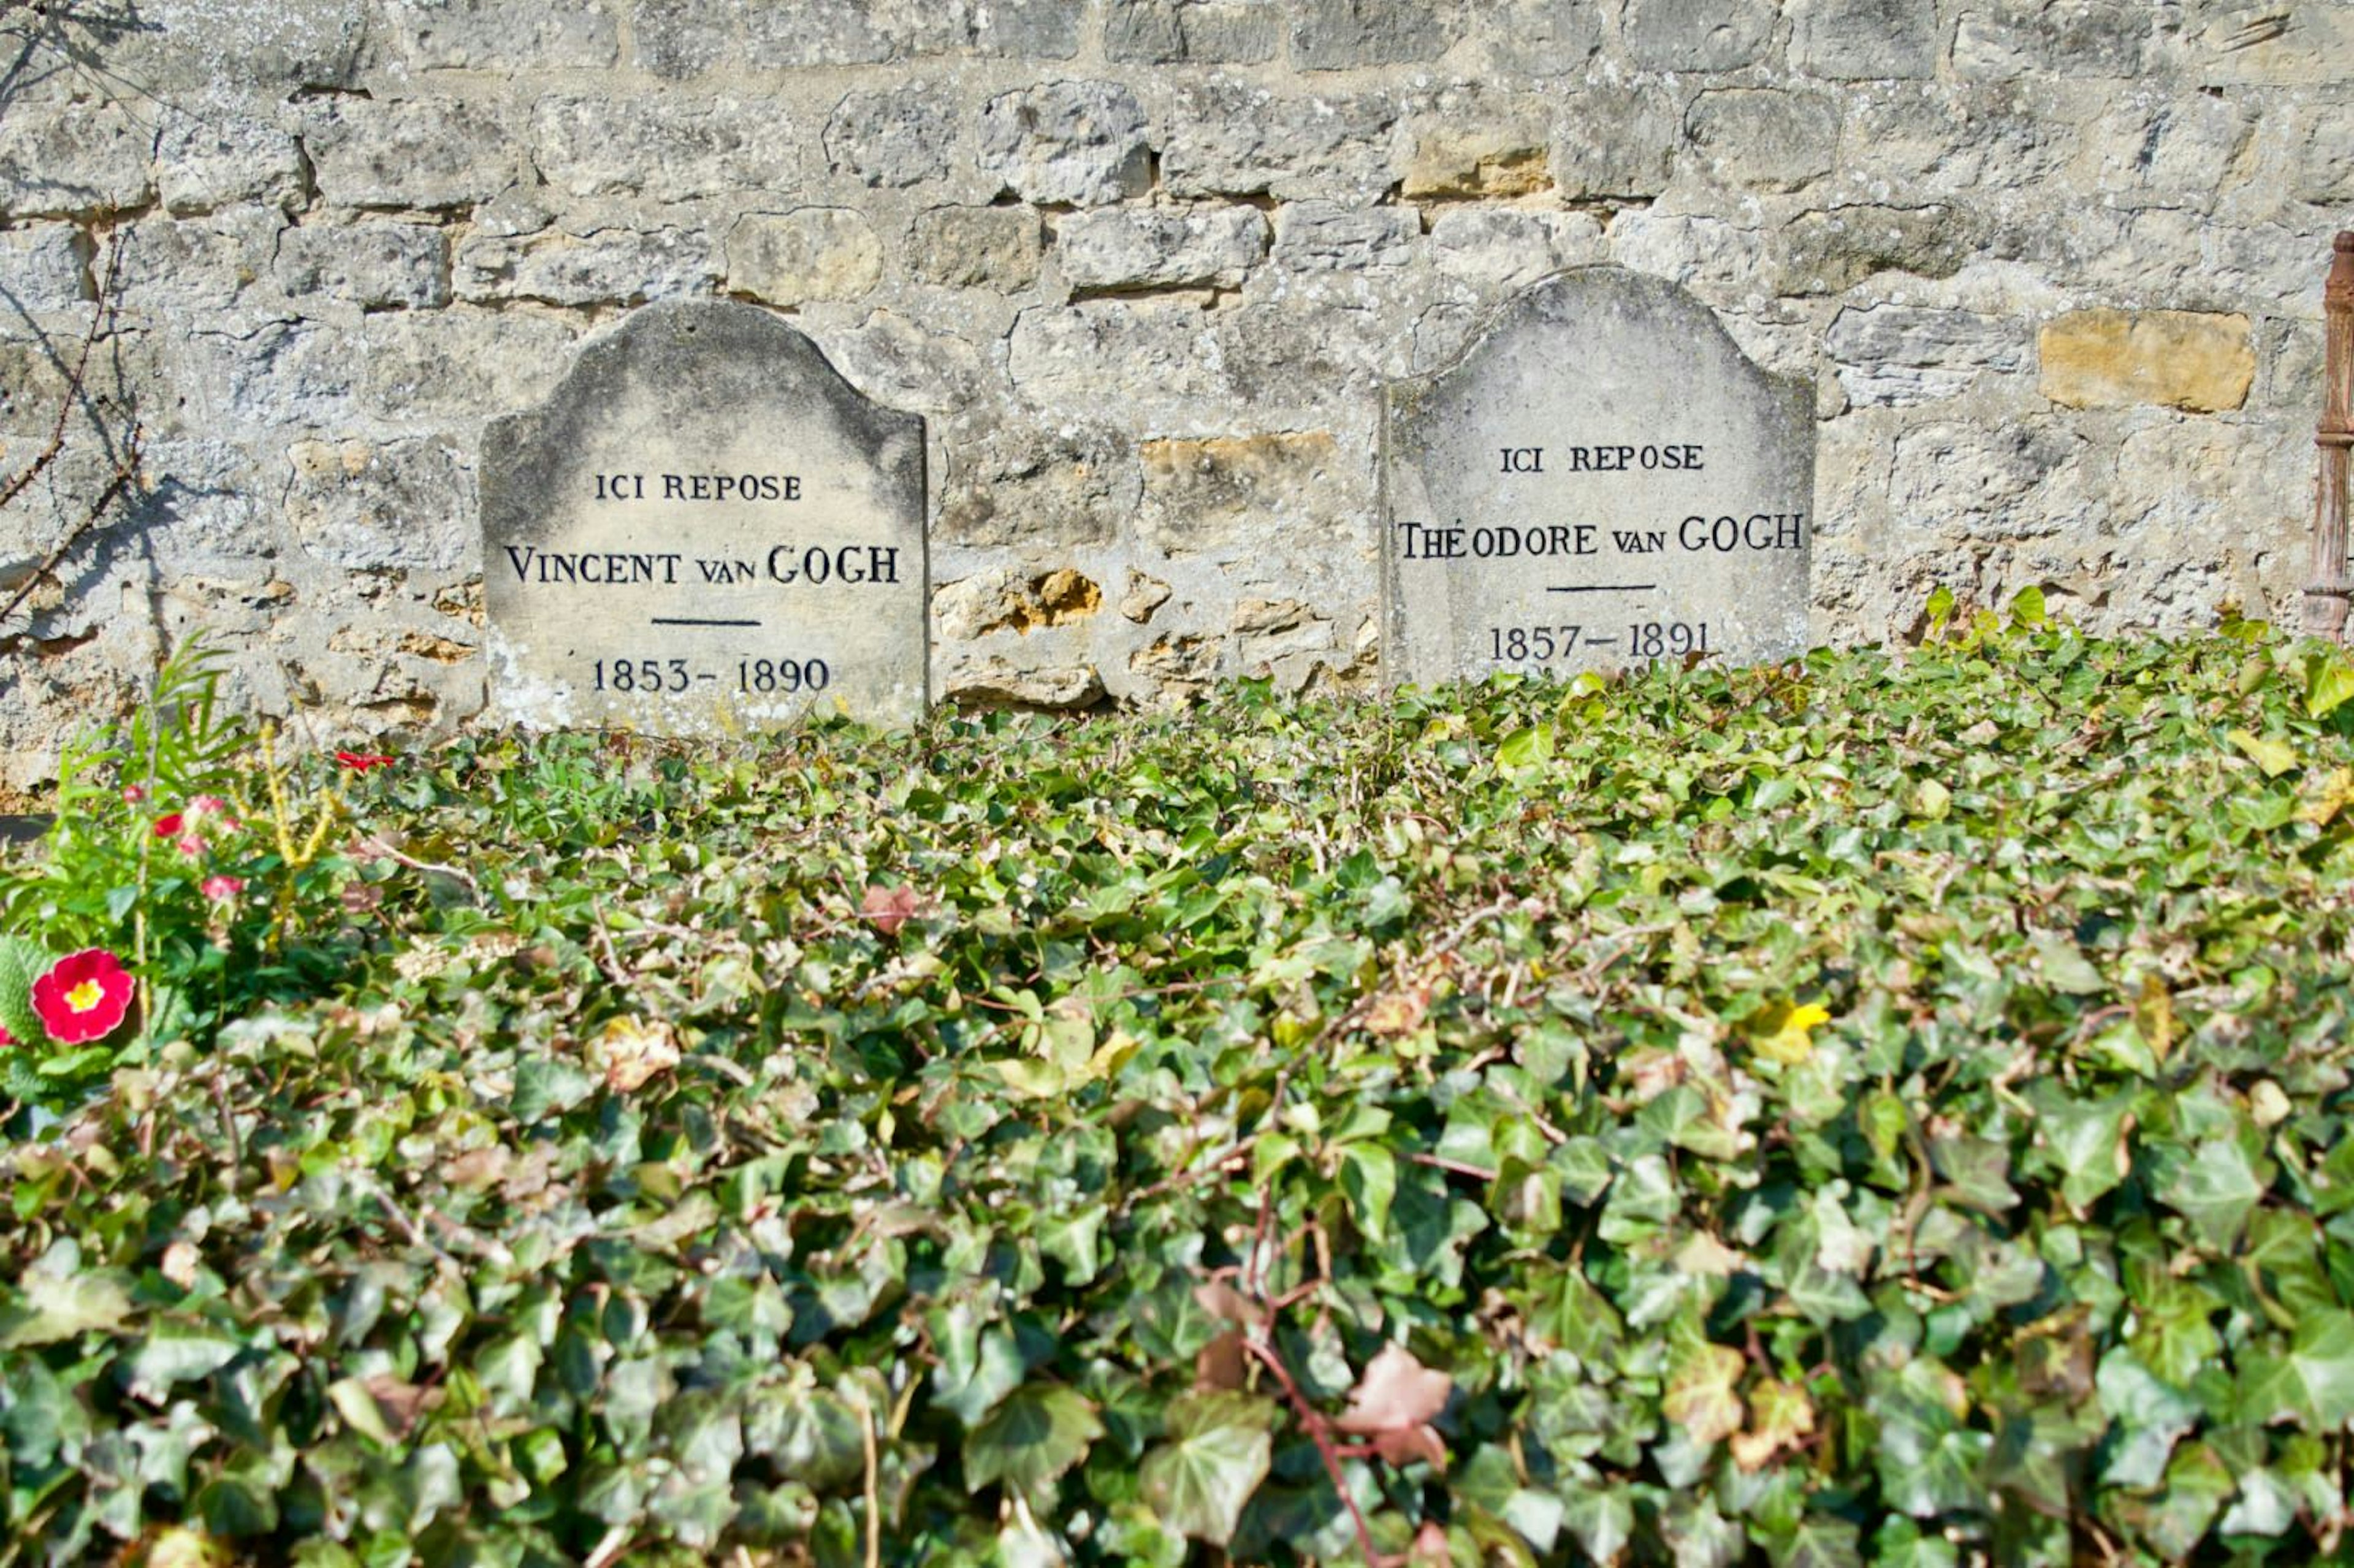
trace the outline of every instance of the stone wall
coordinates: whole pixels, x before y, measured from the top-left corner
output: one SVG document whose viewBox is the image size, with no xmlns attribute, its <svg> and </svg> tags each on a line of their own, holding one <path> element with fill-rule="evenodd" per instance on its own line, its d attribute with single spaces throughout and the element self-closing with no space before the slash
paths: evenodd
<svg viewBox="0 0 2354 1568">
<path fill-rule="evenodd" d="M 2321 279 L 2332 230 L 2354 222 L 2354 2 L 2348 0 L 560 0 L 532 6 L 428 0 L 53 0 L 0 88 L 0 466 L 34 459 L 120 236 L 119 318 L 93 355 L 92 387 L 135 393 L 145 487 L 0 622 L 0 786 L 37 788 L 71 724 L 126 702 L 163 646 L 206 627 L 236 650 L 244 700 L 341 742 L 445 733 L 483 707 L 474 470 L 482 422 L 542 397 L 582 339 L 652 297 L 726 293 L 787 312 L 870 397 L 929 418 L 936 694 L 1059 705 L 1181 698 L 1223 674 L 1268 673 L 1287 690 L 1366 683 L 1376 670 L 1375 432 L 1380 383 L 1447 361 L 1494 302 L 1556 268 L 1605 260 L 1679 281 L 1716 309 L 1753 357 L 1819 386 L 1817 635 L 1837 641 L 1902 634 L 1937 581 L 1984 601 L 2033 582 L 2092 626 L 2190 628 L 2228 604 L 2293 618 L 2309 522 Z M 0 524 L 0 602 L 70 527 L 125 420 L 97 406 Z"/>
</svg>

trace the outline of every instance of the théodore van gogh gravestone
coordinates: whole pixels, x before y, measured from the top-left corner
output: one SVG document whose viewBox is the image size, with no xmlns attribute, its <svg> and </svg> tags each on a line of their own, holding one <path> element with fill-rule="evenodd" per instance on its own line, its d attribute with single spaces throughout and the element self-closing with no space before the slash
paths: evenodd
<svg viewBox="0 0 2354 1568">
<path fill-rule="evenodd" d="M 1708 309 L 1673 284 L 1611 267 L 1560 273 L 1510 301 L 1451 368 L 1389 389 L 1383 415 L 1384 677 L 1394 683 L 1476 679 L 1498 670 L 1568 673 L 1702 652 L 1735 663 L 1790 657 L 1808 647 L 1813 476 L 1813 398 L 1803 385 L 1770 376 L 1745 357 Z"/>
<path fill-rule="evenodd" d="M 481 493 L 491 700 L 498 715 L 535 728 L 610 726 L 663 735 L 710 735 L 777 726 L 806 714 L 838 711 L 881 722 L 911 722 L 928 704 L 923 420 L 876 407 L 846 383 L 801 332 L 752 305 L 708 301 L 651 304 L 588 348 L 544 406 L 493 421 L 483 439 Z"/>
</svg>

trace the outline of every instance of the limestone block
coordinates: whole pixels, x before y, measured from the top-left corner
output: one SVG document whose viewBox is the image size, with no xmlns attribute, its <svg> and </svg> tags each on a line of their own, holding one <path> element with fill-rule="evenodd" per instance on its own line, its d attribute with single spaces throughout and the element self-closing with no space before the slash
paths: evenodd
<svg viewBox="0 0 2354 1568">
<path fill-rule="evenodd" d="M 1494 294 L 1522 287 L 1562 268 L 1599 260 L 1605 248 L 1600 223 L 1590 215 L 1469 206 L 1447 208 L 1433 219 L 1430 235 L 1432 260 L 1439 271 Z"/>
<path fill-rule="evenodd" d="M 1131 567 L 1127 570 L 1125 587 L 1118 607 L 1124 619 L 1140 625 L 1148 624 L 1159 609 L 1171 597 L 1172 588 L 1167 582 Z"/>
<path fill-rule="evenodd" d="M 1068 548 L 1109 543 L 1136 513 L 1140 488 L 1137 452 L 1130 438 L 1103 426 L 1083 422 L 1045 425 L 984 408 L 969 407 L 942 432 L 947 457 L 936 536 L 946 544 L 981 548 L 1023 547 Z"/>
<path fill-rule="evenodd" d="M 1285 205 L 1277 213 L 1273 255 L 1278 264 L 1293 271 L 1361 270 L 1405 265 L 1420 232 L 1420 219 L 1415 208 L 1393 207 L 1354 207 L 1321 201 L 1301 201 Z"/>
<path fill-rule="evenodd" d="M 535 404 L 548 396 L 567 367 L 578 333 L 573 325 L 541 313 L 457 308 L 424 313 L 387 313 L 368 316 L 362 330 L 362 406 L 376 417 L 395 420 L 468 422 Z"/>
<path fill-rule="evenodd" d="M 1037 281 L 1044 252 L 1044 226 L 1035 208 L 949 206 L 927 209 L 916 216 L 907 254 L 910 274 L 919 281 L 947 287 L 991 289 L 1010 294 L 1025 291 Z"/>
<path fill-rule="evenodd" d="M 2349 78 L 2345 61 L 2354 58 L 2354 7 L 2327 0 L 2317 4 L 2247 5 L 2229 3 L 2202 8 L 2204 26 L 2185 29 L 2195 79 L 2202 86 L 2247 85 L 2279 86 L 2302 85 L 2343 86 Z"/>
<path fill-rule="evenodd" d="M 1296 69 L 1328 70 L 1436 60 L 1460 37 L 1464 20 L 1463 7 L 1430 5 L 1427 0 L 1297 0 L 1291 36 L 1290 60 Z"/>
<path fill-rule="evenodd" d="M 1882 270 L 1904 271 L 1924 278 L 1950 278 L 1972 257 L 1977 246 L 1972 219 L 1947 205 L 1910 207 L 1857 206 L 1801 213 L 1782 229 L 1776 291 L 1785 297 L 1840 293 Z"/>
<path fill-rule="evenodd" d="M 296 541 L 306 553 L 345 570 L 456 568 L 467 556 L 472 539 L 473 474 L 449 442 L 436 438 L 410 438 L 377 444 L 358 440 L 298 440 L 287 451 L 290 477 L 284 509 Z"/>
<path fill-rule="evenodd" d="M 1757 63 L 1771 37 L 1776 14 L 1775 0 L 1628 0 L 1620 26 L 1627 52 L 1639 68 L 1668 71 L 1725 71 Z"/>
<path fill-rule="evenodd" d="M 440 229 L 422 225 L 387 221 L 367 221 L 345 227 L 306 227 L 289 228 L 281 238 L 273 270 L 281 290 L 290 297 L 321 294 L 364 308 L 428 308 L 449 301 L 449 256 L 446 238 Z"/>
<path fill-rule="evenodd" d="M 1274 677 L 1279 691 L 1295 692 L 1302 688 L 1320 663 L 1330 663 L 1336 643 L 1331 620 L 1316 614 L 1308 604 L 1293 599 L 1273 599 L 1251 598 L 1237 601 L 1231 627 L 1233 653 L 1244 674 Z"/>
<path fill-rule="evenodd" d="M 2037 113 L 2033 100 L 2015 88 L 1936 82 L 1896 82 L 1878 90 L 1851 92 L 1843 101 L 1842 180 L 1876 203 L 1925 202 L 1978 190 L 2049 191 L 2073 153 L 2073 142 Z"/>
<path fill-rule="evenodd" d="M 1055 81 L 991 98 L 983 111 L 979 164 L 1028 201 L 1054 205 L 1099 206 L 1141 194 L 1150 184 L 1150 163 L 1144 111 L 1132 93 L 1119 84 L 1098 81 Z"/>
<path fill-rule="evenodd" d="M 1112 408 L 1140 421 L 1187 421 L 1233 393 L 1217 345 L 1216 324 L 1202 311 L 1182 300 L 1116 299 L 1084 300 L 1066 308 L 1033 308 L 1018 317 L 1010 341 L 1009 367 L 1016 389 L 1031 403 L 1061 412 L 1092 417 Z"/>
<path fill-rule="evenodd" d="M 1104 51 L 1109 59 L 1153 64 L 1200 63 L 1256 64 L 1272 59 L 1281 35 L 1281 13 L 1275 0 L 1111 0 L 1105 20 Z"/>
<path fill-rule="evenodd" d="M 1432 122 L 1417 127 L 1400 192 L 1407 199 L 1511 198 L 1541 192 L 1552 185 L 1544 126 L 1522 116 L 1482 117 L 1475 107 L 1440 102 Z"/>
<path fill-rule="evenodd" d="M 1226 378 L 1262 418 L 1320 422 L 1339 416 L 1335 406 L 1350 406 L 1374 376 L 1396 374 L 1404 349 L 1396 308 L 1385 301 L 1344 306 L 1331 293 L 1361 288 L 1376 294 L 1387 288 L 1343 275 L 1310 275 L 1278 296 L 1216 312 L 1216 355 Z M 1196 405 L 1182 422 L 1169 420 L 1162 428 L 1171 433 L 1216 428 L 1218 409 Z"/>
<path fill-rule="evenodd" d="M 1818 78 L 1846 80 L 1932 78 L 1935 73 L 1939 42 L 1935 0 L 1803 0 L 1794 8 L 1790 48 L 1793 66 Z"/>
<path fill-rule="evenodd" d="M 958 110 L 954 101 L 934 84 L 917 82 L 886 89 L 853 91 L 845 95 L 830 118 L 822 140 L 832 169 L 875 187 L 906 187 L 948 175 L 957 139 Z"/>
<path fill-rule="evenodd" d="M 1236 206 L 1166 208 L 1113 208 L 1073 215 L 1057 230 L 1056 246 L 1064 279 L 1075 288 L 1125 288 L 1182 286 L 1235 287 L 1267 253 L 1268 225 L 1257 210 Z"/>
<path fill-rule="evenodd" d="M 736 99 L 690 100 L 664 94 L 618 101 L 596 94 L 565 93 L 542 98 L 532 110 L 533 162 L 550 185 L 574 196 L 644 196 L 673 200 L 756 190 L 790 188 L 799 174 L 799 142 L 790 115 L 773 101 Z"/>
<path fill-rule="evenodd" d="M 2027 331 L 2020 320 L 1958 310 L 1882 304 L 1842 310 L 1826 335 L 1826 347 L 1836 364 L 1842 387 L 1853 405 L 1902 407 L 1957 395 L 1974 385 L 1983 370 L 2013 371 L 2024 366 Z"/>
<path fill-rule="evenodd" d="M 1652 84 L 1621 85 L 1590 80 L 1569 94 L 1550 137 L 1552 174 L 1563 195 L 1571 197 L 1639 197 L 1656 196 L 1669 182 L 1674 154 L 1682 136 L 1684 116 L 1680 101 L 1666 87 Z"/>
<path fill-rule="evenodd" d="M 1909 531 L 1927 532 L 1940 537 L 2023 537 L 2055 533 L 2069 524 L 2090 502 L 2084 466 L 2087 444 L 2084 437 L 2045 423 L 1991 424 L 1956 421 L 1915 426 L 1900 432 L 1895 440 L 1889 493 L 1890 515 Z"/>
<path fill-rule="evenodd" d="M 184 220 L 149 217 L 123 233 L 116 294 L 124 313 L 186 324 L 199 322 L 214 325 L 224 306 L 234 304 L 246 290 L 269 274 L 284 217 L 266 209 L 240 208 Z"/>
<path fill-rule="evenodd" d="M 2137 94 L 2124 100 L 2087 128 L 2085 162 L 2093 184 L 2107 201 L 2138 204 L 2149 201 L 2209 203 L 2230 184 L 2247 152 L 2257 122 L 2253 105 L 2190 94 L 2163 97 Z M 2341 121 L 2339 140 L 2354 150 L 2354 139 L 2344 136 Z"/>
<path fill-rule="evenodd" d="M 903 56 L 954 53 L 1067 61 L 1077 54 L 1087 7 L 1066 0 L 875 0 L 881 26 Z"/>
<path fill-rule="evenodd" d="M 657 76 L 685 79 L 724 65 L 741 64 L 761 69 L 855 65 L 886 60 L 895 53 L 894 41 L 878 23 L 867 0 L 798 0 L 791 5 L 742 5 L 732 0 L 637 0 L 631 10 L 634 64 Z"/>
<path fill-rule="evenodd" d="M 0 310 L 10 315 L 73 309 L 95 293 L 88 270 L 94 249 L 83 230 L 58 223 L 0 232 Z"/>
<path fill-rule="evenodd" d="M 650 230 L 600 228 L 581 234 L 561 233 L 521 238 L 478 237 L 460 244 L 452 269 L 456 297 L 474 302 L 525 299 L 568 306 L 634 302 L 706 291 L 716 279 L 708 236 L 699 228 L 664 228 Z"/>
<path fill-rule="evenodd" d="M 150 137 L 123 106 L 111 101 L 57 104 L 10 103 L 0 120 L 0 214 L 11 218 L 95 217 L 145 204 L 154 190 Z"/>
<path fill-rule="evenodd" d="M 1224 652 L 1223 638 L 1193 634 L 1173 634 L 1161 636 L 1150 646 L 1132 652 L 1129 659 L 1129 672 L 1143 682 L 1150 683 L 1163 702 L 1189 702 L 1206 694 L 1217 677 Z"/>
<path fill-rule="evenodd" d="M 932 610 L 937 633 L 947 641 L 965 641 L 1003 632 L 1025 637 L 1034 630 L 1084 622 L 1099 614 L 1104 598 L 1098 584 L 1074 568 L 1061 567 L 1041 573 L 1011 567 L 996 568 L 943 585 L 933 593 Z"/>
<path fill-rule="evenodd" d="M 857 329 L 827 336 L 822 346 L 843 376 L 868 397 L 892 409 L 941 416 L 970 404 L 979 397 L 985 372 L 980 351 L 966 339 L 930 329 L 892 311 L 876 310 Z"/>
<path fill-rule="evenodd" d="M 1826 96 L 1775 90 L 1739 89 L 1703 92 L 1694 102 L 1687 117 L 1693 151 L 1719 181 L 1751 190 L 1785 193 L 1800 189 L 1830 173 L 1838 139 L 1838 112 L 1834 101 Z"/>
<path fill-rule="evenodd" d="M 2044 325 L 2040 336 L 2042 394 L 2057 404 L 2083 408 L 2160 405 L 2202 413 L 2239 408 L 2244 402 L 2255 372 L 2249 318 L 2244 315 L 2191 312 L 2097 309 L 2071 313 Z"/>
<path fill-rule="evenodd" d="M 1136 521 L 1141 540 L 1165 555 L 1234 554 L 1279 539 L 1285 546 L 1312 548 L 1341 543 L 1343 524 L 1333 510 L 1334 496 L 1343 488 L 1334 471 L 1340 461 L 1337 440 L 1331 431 L 1316 430 L 1202 439 L 1163 439 L 1146 441 L 1141 450 L 1143 493 Z"/>
<path fill-rule="evenodd" d="M 1311 196 L 1368 200 L 1386 191 L 1393 179 L 1390 144 L 1399 109 L 1386 97 L 1370 94 L 1352 97 L 1281 97 L 1227 78 L 1181 89 L 1161 157 L 1161 175 L 1166 190 L 1179 196 L 1266 194 L 1282 201 Z"/>
<path fill-rule="evenodd" d="M 292 210 L 303 201 L 305 185 L 301 154 L 294 138 L 278 127 L 224 105 L 211 105 L 165 116 L 160 139 L 158 188 L 165 211 L 175 217 L 196 216 L 239 203 L 253 202 Z"/>
<path fill-rule="evenodd" d="M 608 0 L 566 0 L 520 6 L 496 0 L 391 0 L 385 12 L 392 48 L 413 67 L 421 69 L 594 69 L 611 67 L 619 58 L 617 19 Z"/>
<path fill-rule="evenodd" d="M 2305 105 L 2296 112 L 2293 192 L 2300 200 L 2323 205 L 2354 202 L 2354 153 L 2349 153 L 2347 125 L 2349 111 L 2341 105 Z"/>
<path fill-rule="evenodd" d="M 1019 665 L 1001 656 L 952 662 L 944 680 L 946 700 L 957 705 L 990 708 L 1021 708 L 1064 711 L 1091 707 L 1103 700 L 1105 693 L 1100 675 L 1093 664 L 1043 666 Z"/>
<path fill-rule="evenodd" d="M 1539 77 L 1557 77 L 1585 71 L 1603 41 L 1600 0 L 1488 0 L 1474 8 L 1475 30 L 1490 66 L 1496 71 Z"/>
<path fill-rule="evenodd" d="M 1611 260 L 1631 270 L 1682 283 L 1714 303 L 1763 286 L 1766 238 L 1760 231 L 1714 217 L 1644 210 L 1623 212 L 1614 218 L 1607 234 Z"/>
<path fill-rule="evenodd" d="M 487 200 L 518 178 L 518 160 L 514 142 L 494 110 L 463 100 L 446 98 L 390 99 L 336 98 L 316 103 L 305 122 L 304 142 L 322 196 L 332 205 L 355 207 L 434 210 L 468 207 Z"/>
<path fill-rule="evenodd" d="M 1954 73 L 1965 79 L 1999 79 L 2038 74 L 2096 78 L 2129 78 L 2145 69 L 2158 13 L 2141 0 L 1975 0 L 1961 12 L 1953 41 Z"/>
<path fill-rule="evenodd" d="M 345 88 L 356 82 L 366 51 L 371 6 L 366 0 L 302 0 L 290 4 L 222 4 L 220 0 L 143 0 L 134 6 L 117 7 L 106 14 L 130 21 L 105 45 L 104 71 L 117 82 L 136 83 L 148 102 L 170 102 L 223 89 L 257 87 L 281 94 L 294 86 Z"/>
<path fill-rule="evenodd" d="M 785 214 L 747 214 L 730 227 L 725 243 L 726 291 L 783 308 L 816 300 L 854 300 L 872 291 L 882 280 L 883 249 L 869 221 L 854 209 L 811 207 Z"/>
</svg>

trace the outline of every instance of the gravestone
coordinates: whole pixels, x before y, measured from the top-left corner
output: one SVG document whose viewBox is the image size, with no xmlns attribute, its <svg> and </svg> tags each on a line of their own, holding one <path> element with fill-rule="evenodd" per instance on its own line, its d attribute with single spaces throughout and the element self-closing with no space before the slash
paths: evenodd
<svg viewBox="0 0 2354 1568">
<path fill-rule="evenodd" d="M 1564 674 L 1702 653 L 1734 664 L 1782 659 L 1808 648 L 1814 440 L 1812 395 L 1802 384 L 1771 376 L 1747 359 L 1707 308 L 1670 282 L 1602 266 L 1561 273 L 1511 300 L 1453 366 L 1387 389 L 1383 433 L 1384 678 L 1394 685 L 1477 679 L 1500 670 Z"/>
<path fill-rule="evenodd" d="M 848 385 L 801 332 L 752 305 L 710 301 L 650 304 L 586 349 L 545 405 L 491 422 L 482 441 L 481 495 L 491 698 L 495 714 L 532 728 L 610 726 L 663 735 L 706 736 L 777 727 L 807 714 L 842 711 L 879 723 L 912 722 L 927 706 L 928 617 L 923 420 L 877 407 Z"/>
</svg>

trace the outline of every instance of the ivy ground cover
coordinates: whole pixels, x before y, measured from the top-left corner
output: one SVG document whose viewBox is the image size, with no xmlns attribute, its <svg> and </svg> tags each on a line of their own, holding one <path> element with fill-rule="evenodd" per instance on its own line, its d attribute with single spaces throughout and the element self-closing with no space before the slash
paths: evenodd
<svg viewBox="0 0 2354 1568">
<path fill-rule="evenodd" d="M 2354 680 L 2336 655 L 2243 626 L 2186 643 L 2096 641 L 2021 617 L 1902 652 L 1325 705 L 1238 687 L 1191 717 L 951 718 L 896 737 L 830 726 L 726 752 L 581 737 L 472 741 L 355 772 L 211 747 L 202 767 L 249 858 L 214 865 L 150 843 L 115 887 L 94 844 L 133 842 L 162 809 L 130 747 L 0 893 L 14 939 L 118 954 L 144 991 L 119 1036 L 54 1074 L 17 1042 L 0 1235 L 0 1562 L 229 1563 L 1872 1563 L 2305 1562 L 2340 1551 L 2354 1402 L 2354 1143 L 2344 1139 L 2354 946 Z"/>
</svg>

